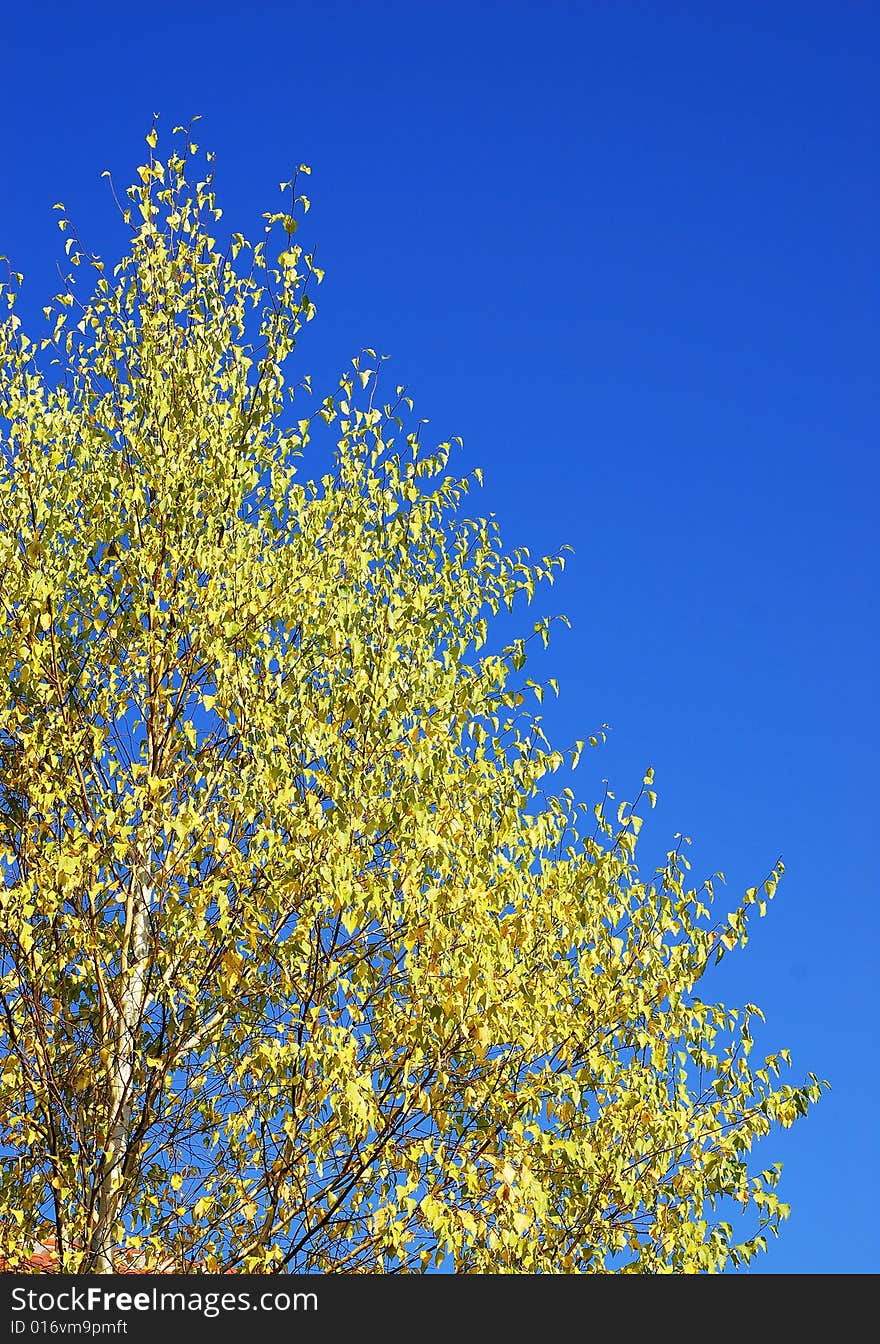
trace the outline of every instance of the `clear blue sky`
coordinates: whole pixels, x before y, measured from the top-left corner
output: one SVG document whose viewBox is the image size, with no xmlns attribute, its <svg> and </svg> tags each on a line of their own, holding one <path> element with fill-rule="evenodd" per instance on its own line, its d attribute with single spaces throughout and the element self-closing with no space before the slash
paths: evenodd
<svg viewBox="0 0 880 1344">
<path fill-rule="evenodd" d="M 880 13 L 869 3 L 559 3 L 190 3 L 9 6 L 2 22 L 3 70 L 0 247 L 27 276 L 22 316 L 35 316 L 54 288 L 61 244 L 51 203 L 65 201 L 87 245 L 113 259 L 124 245 L 101 169 L 128 183 L 155 110 L 164 129 L 202 113 L 201 143 L 217 151 L 218 194 L 229 226 L 255 235 L 291 165 L 311 163 L 311 234 L 327 276 L 299 366 L 328 384 L 363 344 L 385 351 L 439 438 L 462 434 L 461 469 L 484 468 L 480 511 L 497 513 L 506 542 L 544 553 L 568 541 L 576 554 L 535 615 L 560 609 L 571 618 L 538 666 L 561 683 L 544 723 L 559 747 L 608 721 L 610 742 L 578 771 L 578 792 L 591 802 L 603 777 L 629 798 L 653 763 L 661 800 L 641 836 L 646 867 L 681 830 L 693 836 L 694 873 L 727 872 L 731 899 L 784 856 L 788 876 L 747 949 L 715 974 L 715 996 L 765 1008 L 767 1048 L 790 1045 L 798 1078 L 812 1069 L 834 1089 L 796 1128 L 761 1145 L 768 1162 L 780 1156 L 793 1217 L 760 1272 L 876 1272 L 880 1267 L 877 1164 L 878 726 L 877 542 L 878 80 Z"/>
</svg>

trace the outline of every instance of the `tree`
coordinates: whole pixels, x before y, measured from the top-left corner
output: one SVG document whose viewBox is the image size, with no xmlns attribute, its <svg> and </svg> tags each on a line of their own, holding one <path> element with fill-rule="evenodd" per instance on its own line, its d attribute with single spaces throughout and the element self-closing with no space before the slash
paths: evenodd
<svg viewBox="0 0 880 1344">
<path fill-rule="evenodd" d="M 460 514 L 470 480 L 446 476 L 450 443 L 426 451 L 403 388 L 384 402 L 375 352 L 361 352 L 331 397 L 311 404 L 308 378 L 292 389 L 284 372 L 322 274 L 294 238 L 308 202 L 294 177 L 256 246 L 237 233 L 220 249 L 212 171 L 191 185 L 189 130 L 164 162 L 151 152 L 121 207 L 131 246 L 109 279 L 62 215 L 70 263 L 96 268 L 94 291 L 80 304 L 71 276 L 51 307 L 51 336 L 30 341 L 14 310 L 20 276 L 10 275 L 0 341 L 3 709 L 0 721 L 0 843 L 4 867 L 0 1043 L 0 1257 L 13 1265 L 41 1247 L 60 1271 L 101 1273 L 132 1263 L 200 1270 L 390 1272 L 444 1265 L 457 1271 L 706 1271 L 749 1260 L 787 1211 L 774 1192 L 778 1168 L 751 1173 L 751 1144 L 806 1111 L 823 1085 L 778 1082 L 784 1051 L 752 1069 L 750 1019 L 698 996 L 706 967 L 747 938 L 747 915 L 773 893 L 781 864 L 724 919 L 711 920 L 712 882 L 689 889 L 682 839 L 652 880 L 641 879 L 634 859 L 643 803 L 654 804 L 650 770 L 636 802 L 588 808 L 567 788 L 548 796 L 547 777 L 579 756 L 552 750 L 530 705 L 544 688 L 522 676 L 529 640 L 548 638 L 550 622 L 490 653 L 486 621 L 555 576 L 565 559 L 504 552 L 494 524 Z M 296 464 L 317 431 L 335 435 L 332 463 L 318 483 L 300 481 Z M 742 1235 L 725 1217 L 732 1200 L 755 1215 Z"/>
</svg>

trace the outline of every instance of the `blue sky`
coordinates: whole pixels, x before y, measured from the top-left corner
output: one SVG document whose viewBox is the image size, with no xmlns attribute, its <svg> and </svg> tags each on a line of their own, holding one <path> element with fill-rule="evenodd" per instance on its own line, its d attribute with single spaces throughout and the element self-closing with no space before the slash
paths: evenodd
<svg viewBox="0 0 880 1344">
<path fill-rule="evenodd" d="M 784 856 L 788 876 L 743 955 L 726 960 L 711 982 L 716 997 L 765 1009 L 767 1049 L 790 1045 L 798 1078 L 811 1069 L 834 1087 L 804 1122 L 761 1146 L 761 1158 L 784 1160 L 782 1195 L 794 1206 L 790 1223 L 753 1272 L 876 1272 L 880 1266 L 877 1220 L 877 846 L 873 767 L 877 752 L 877 445 L 878 11 L 863 3 L 441 3 L 193 4 L 16 6 L 3 21 L 4 93 L 1 111 L 0 248 L 26 276 L 22 316 L 37 319 L 63 253 L 51 203 L 64 200 L 87 246 L 113 259 L 125 245 L 101 170 L 129 182 L 155 111 L 164 130 L 201 113 L 200 142 L 217 152 L 217 186 L 225 224 L 253 235 L 292 165 L 312 164 L 310 235 L 327 276 L 298 358 L 325 390 L 362 345 L 379 348 L 439 438 L 462 434 L 461 471 L 482 466 L 486 485 L 472 506 L 497 515 L 506 541 L 542 554 L 568 542 L 576 552 L 535 613 L 569 615 L 538 667 L 561 684 L 544 724 L 559 747 L 608 722 L 609 744 L 581 764 L 577 791 L 592 802 L 606 776 L 619 797 L 632 797 L 651 763 L 660 797 L 640 844 L 646 868 L 684 830 L 696 874 L 725 870 L 731 899 Z"/>
</svg>

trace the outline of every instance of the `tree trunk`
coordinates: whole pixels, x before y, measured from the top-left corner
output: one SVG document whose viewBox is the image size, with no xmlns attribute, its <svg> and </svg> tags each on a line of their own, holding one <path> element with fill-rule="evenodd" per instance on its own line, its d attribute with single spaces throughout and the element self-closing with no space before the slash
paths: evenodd
<svg viewBox="0 0 880 1344">
<path fill-rule="evenodd" d="M 148 942 L 148 916 L 153 888 L 149 881 L 133 878 L 121 962 L 122 998 L 112 1032 L 112 1056 L 110 1068 L 109 1111 L 109 1133 L 100 1173 L 97 1203 L 97 1219 L 90 1243 L 91 1273 L 106 1274 L 114 1273 L 113 1252 L 116 1245 L 115 1226 L 119 1218 L 123 1193 L 123 1169 L 126 1158 L 139 1069 L 143 1065 L 142 1022 L 146 1001 Z M 142 867 L 150 865 L 148 857 Z"/>
</svg>

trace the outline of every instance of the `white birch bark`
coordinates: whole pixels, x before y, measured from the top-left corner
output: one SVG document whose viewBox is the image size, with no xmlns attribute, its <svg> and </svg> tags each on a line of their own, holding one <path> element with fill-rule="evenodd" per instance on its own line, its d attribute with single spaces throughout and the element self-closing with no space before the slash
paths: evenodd
<svg viewBox="0 0 880 1344">
<path fill-rule="evenodd" d="M 112 1025 L 109 1103 L 109 1130 L 99 1182 L 96 1223 L 91 1238 L 92 1273 L 113 1274 L 113 1251 L 117 1241 L 114 1231 L 119 1216 L 123 1185 L 123 1168 L 128 1149 L 135 1098 L 138 1090 L 138 1070 L 143 1067 L 144 1047 L 142 1025 L 147 1004 L 149 911 L 153 895 L 149 872 L 149 844 L 140 865 L 140 875 L 132 874 L 120 969 L 121 995 L 115 1021 Z"/>
</svg>

